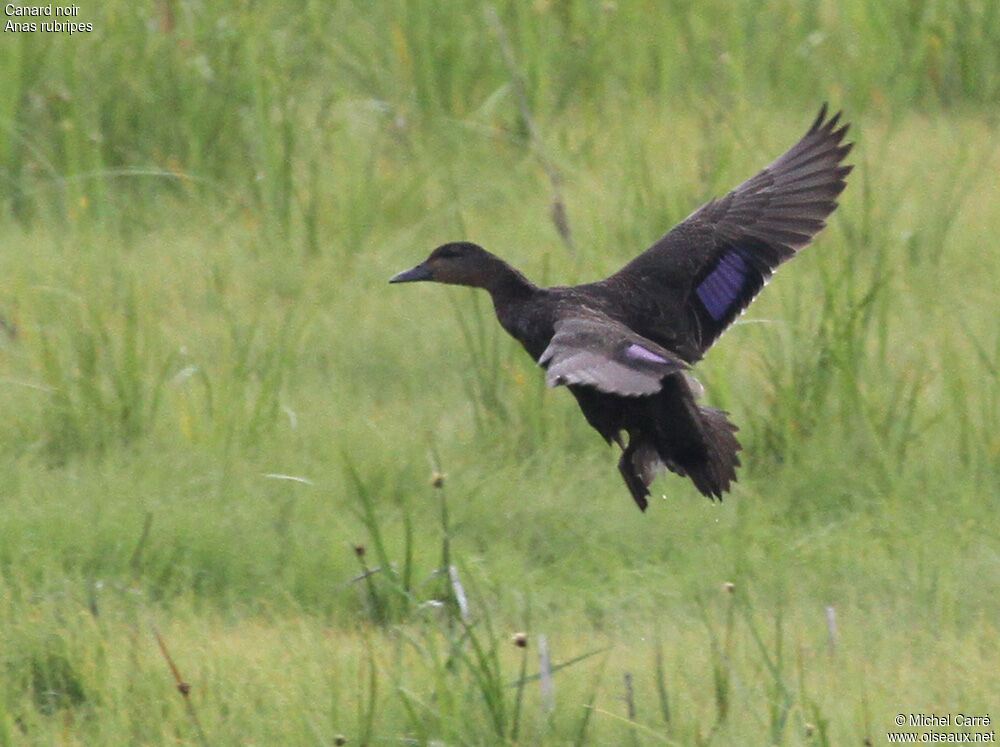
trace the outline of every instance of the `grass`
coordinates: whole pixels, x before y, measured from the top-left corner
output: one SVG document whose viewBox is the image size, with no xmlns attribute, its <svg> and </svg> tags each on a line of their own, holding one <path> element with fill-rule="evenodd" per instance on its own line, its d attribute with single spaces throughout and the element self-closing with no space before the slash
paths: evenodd
<svg viewBox="0 0 1000 747">
<path fill-rule="evenodd" d="M 198 8 L 110 3 L 92 11 L 93 36 L 5 35 L 0 74 L 0 412 L 0 744 L 232 743 L 805 744 L 883 743 L 897 713 L 995 713 L 1000 445 L 1000 337 L 995 318 L 999 209 L 991 179 L 1000 165 L 994 102 L 1000 85 L 998 2 L 932 3 L 497 3 L 492 11 L 458 1 L 430 6 L 401 3 Z M 745 448 L 739 484 L 723 505 L 708 505 L 685 480 L 664 477 L 647 516 L 635 511 L 605 449 L 564 391 L 546 391 L 539 371 L 495 323 L 488 300 L 463 289 L 386 286 L 386 279 L 447 239 L 479 240 L 543 282 L 577 282 L 608 274 L 700 203 L 743 180 L 795 139 L 827 98 L 853 122 L 855 172 L 827 232 L 785 269 L 697 369 L 711 404 L 731 410 Z M 574 251 L 552 217 L 555 172 Z M 157 637 L 190 690 L 183 698 Z"/>
</svg>

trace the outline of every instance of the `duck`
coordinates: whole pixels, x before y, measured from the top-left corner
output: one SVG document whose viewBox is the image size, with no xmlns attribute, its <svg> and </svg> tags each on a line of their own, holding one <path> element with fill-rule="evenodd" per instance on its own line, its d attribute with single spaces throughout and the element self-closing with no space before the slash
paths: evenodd
<svg viewBox="0 0 1000 747">
<path fill-rule="evenodd" d="M 606 440 L 622 449 L 617 467 L 638 509 L 646 511 L 652 481 L 665 470 L 690 479 L 701 495 L 720 500 L 735 481 L 741 446 L 727 411 L 699 403 L 704 390 L 690 370 L 749 305 L 779 267 L 812 242 L 836 208 L 852 166 L 843 163 L 854 144 L 843 142 L 850 125 L 841 123 L 841 111 L 829 117 L 826 103 L 807 131 L 794 145 L 761 171 L 726 194 L 704 204 L 615 273 L 602 280 L 571 286 L 540 287 L 505 261 L 476 244 L 462 240 L 437 246 L 423 262 L 390 278 L 390 283 L 433 282 L 483 289 L 490 294 L 499 323 L 544 370 L 548 387 L 566 387 L 574 396 L 588 424 Z"/>
</svg>

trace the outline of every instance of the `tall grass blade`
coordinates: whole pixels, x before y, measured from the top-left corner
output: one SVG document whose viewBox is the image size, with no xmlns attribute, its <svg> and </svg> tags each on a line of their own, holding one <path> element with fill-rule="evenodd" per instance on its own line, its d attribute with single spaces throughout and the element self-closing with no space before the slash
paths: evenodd
<svg viewBox="0 0 1000 747">
<path fill-rule="evenodd" d="M 543 719 L 548 719 L 555 709 L 555 688 L 551 663 L 551 657 L 546 634 L 539 634 L 538 639 L 538 648 L 540 699 Z"/>
<path fill-rule="evenodd" d="M 669 691 L 667 686 L 663 655 L 662 643 L 657 641 L 654 650 L 655 663 L 654 668 L 655 682 L 658 701 L 662 718 L 669 731 L 672 716 L 670 704 Z"/>
</svg>

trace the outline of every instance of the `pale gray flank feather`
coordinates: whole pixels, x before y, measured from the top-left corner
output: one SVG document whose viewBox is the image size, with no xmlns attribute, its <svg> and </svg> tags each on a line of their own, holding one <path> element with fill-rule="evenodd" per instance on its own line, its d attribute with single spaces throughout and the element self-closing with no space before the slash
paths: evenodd
<svg viewBox="0 0 1000 747">
<path fill-rule="evenodd" d="M 555 332 L 548 346 L 539 359 L 539 364 L 547 369 L 547 383 L 549 387 L 564 385 L 588 385 L 604 392 L 626 396 L 642 396 L 655 394 L 661 390 L 663 377 L 687 368 L 686 364 L 675 354 L 632 331 L 626 326 L 607 317 L 601 316 L 597 318 L 571 318 L 558 321 L 555 325 Z"/>
</svg>

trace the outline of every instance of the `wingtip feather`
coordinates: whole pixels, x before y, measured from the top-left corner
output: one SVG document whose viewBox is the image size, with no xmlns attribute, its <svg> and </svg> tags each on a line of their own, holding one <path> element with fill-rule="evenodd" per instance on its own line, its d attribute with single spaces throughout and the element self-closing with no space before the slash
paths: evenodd
<svg viewBox="0 0 1000 747">
<path fill-rule="evenodd" d="M 827 113 L 828 107 L 827 102 L 823 102 L 818 114 L 809 131 L 811 133 L 818 131 L 823 125 Z"/>
</svg>

